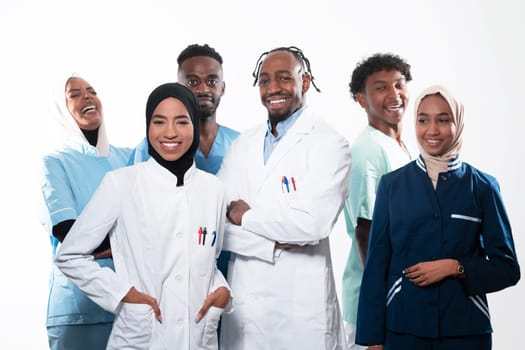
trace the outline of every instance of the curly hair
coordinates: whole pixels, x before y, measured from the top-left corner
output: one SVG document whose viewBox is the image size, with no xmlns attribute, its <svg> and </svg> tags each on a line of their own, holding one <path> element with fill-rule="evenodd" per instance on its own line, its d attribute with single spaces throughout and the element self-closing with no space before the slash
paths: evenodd
<svg viewBox="0 0 525 350">
<path fill-rule="evenodd" d="M 177 59 L 177 62 L 179 66 L 185 61 L 190 58 L 198 56 L 204 56 L 212 58 L 219 62 L 219 64 L 223 65 L 223 60 L 221 56 L 215 49 L 211 47 L 207 44 L 201 45 L 197 44 L 193 44 L 186 47 L 179 55 Z"/>
<path fill-rule="evenodd" d="M 351 80 L 349 84 L 350 92 L 353 99 L 357 102 L 356 94 L 360 92 L 364 92 L 366 79 L 372 74 L 384 70 L 388 71 L 395 70 L 399 71 L 405 78 L 407 82 L 413 79 L 412 78 L 410 70 L 410 65 L 403 59 L 397 55 L 389 53 L 377 53 L 358 63 L 352 74 Z"/>
</svg>

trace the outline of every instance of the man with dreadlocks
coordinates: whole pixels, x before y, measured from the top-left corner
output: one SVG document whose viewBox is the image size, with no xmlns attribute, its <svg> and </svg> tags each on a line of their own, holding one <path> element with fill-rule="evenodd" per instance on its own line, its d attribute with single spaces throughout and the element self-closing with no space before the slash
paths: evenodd
<svg viewBox="0 0 525 350">
<path fill-rule="evenodd" d="M 233 143 L 226 155 L 218 175 L 226 186 L 228 207 L 224 243 L 224 249 L 232 252 L 229 274 L 235 312 L 223 315 L 221 348 L 231 350 L 292 350 L 344 350 L 346 344 L 334 279 L 328 237 L 347 197 L 350 156 L 348 141 L 320 118 L 319 114 L 306 105 L 306 94 L 312 84 L 318 92 L 308 61 L 301 50 L 295 47 L 281 47 L 262 54 L 257 63 L 254 73 L 254 85 L 258 83 L 261 101 L 268 111 L 267 122 L 242 133 Z"/>
</svg>

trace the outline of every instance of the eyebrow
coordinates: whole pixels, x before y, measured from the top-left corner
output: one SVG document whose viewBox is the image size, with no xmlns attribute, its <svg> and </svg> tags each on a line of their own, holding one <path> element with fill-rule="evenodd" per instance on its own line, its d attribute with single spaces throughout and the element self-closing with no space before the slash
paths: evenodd
<svg viewBox="0 0 525 350">
<path fill-rule="evenodd" d="M 191 121 L 191 116 L 182 114 L 180 115 L 175 116 L 175 119 L 190 119 Z M 168 117 L 164 115 L 160 114 L 154 114 L 153 116 L 152 114 L 152 119 L 155 118 L 167 119 Z"/>
<path fill-rule="evenodd" d="M 437 114 L 438 118 L 440 116 L 450 116 L 451 114 L 447 112 L 441 112 Z M 429 114 L 424 112 L 418 112 L 417 116 L 429 116 Z"/>
<path fill-rule="evenodd" d="M 388 84 L 391 82 L 384 80 L 378 80 L 371 82 L 375 85 L 382 84 Z M 401 82 L 406 82 L 406 79 L 403 77 L 399 77 L 401 78 L 396 79 L 393 81 L 394 83 Z"/>
</svg>

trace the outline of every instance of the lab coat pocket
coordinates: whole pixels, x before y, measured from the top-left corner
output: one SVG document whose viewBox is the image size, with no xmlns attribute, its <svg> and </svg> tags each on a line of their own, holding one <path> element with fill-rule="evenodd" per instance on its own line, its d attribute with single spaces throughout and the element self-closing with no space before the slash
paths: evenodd
<svg viewBox="0 0 525 350">
<path fill-rule="evenodd" d="M 204 326 L 203 330 L 202 339 L 201 349 L 208 349 L 210 350 L 218 348 L 218 344 L 217 329 L 219 321 L 224 309 L 213 306 L 211 306 L 204 317 L 200 322 L 204 322 Z"/>
<path fill-rule="evenodd" d="M 123 303 L 121 308 L 117 313 L 109 343 L 107 349 L 149 349 L 152 336 L 154 313 L 150 305 L 144 304 L 137 304 Z"/>
</svg>

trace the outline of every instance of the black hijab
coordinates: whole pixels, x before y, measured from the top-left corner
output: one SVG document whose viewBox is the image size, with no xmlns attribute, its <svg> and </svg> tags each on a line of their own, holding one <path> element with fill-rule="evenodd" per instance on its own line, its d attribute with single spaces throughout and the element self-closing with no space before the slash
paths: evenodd
<svg viewBox="0 0 525 350">
<path fill-rule="evenodd" d="M 165 83 L 153 90 L 148 99 L 146 109 L 146 133 L 148 141 L 148 152 L 159 164 L 167 169 L 177 177 L 177 186 L 183 185 L 184 177 L 185 172 L 192 166 L 194 157 L 198 147 L 199 141 L 199 130 L 198 103 L 196 98 L 192 91 L 184 85 L 177 83 Z M 179 100 L 184 104 L 188 111 L 193 125 L 193 141 L 188 151 L 177 160 L 173 161 L 167 161 L 158 154 L 152 146 L 149 139 L 149 129 L 154 110 L 160 102 L 169 97 L 175 98 Z"/>
</svg>

